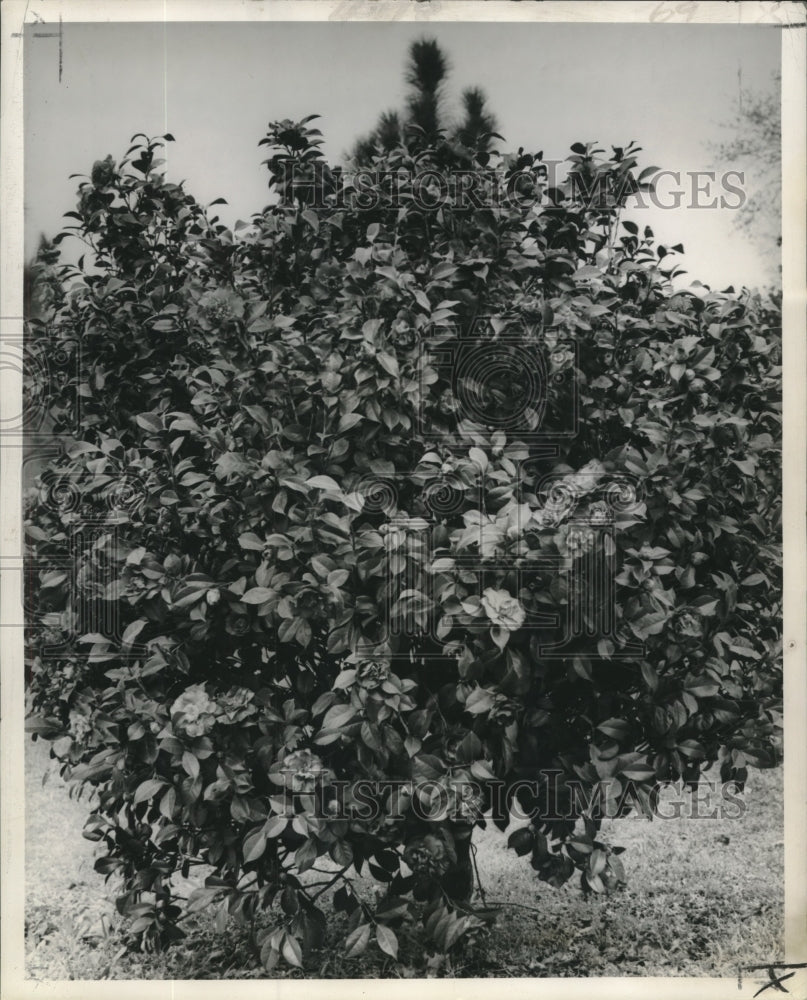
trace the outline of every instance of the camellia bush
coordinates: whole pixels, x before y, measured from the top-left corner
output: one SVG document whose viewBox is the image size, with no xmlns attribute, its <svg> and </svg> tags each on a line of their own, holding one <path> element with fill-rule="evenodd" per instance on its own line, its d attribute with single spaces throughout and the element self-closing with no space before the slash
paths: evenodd
<svg viewBox="0 0 807 1000">
<path fill-rule="evenodd" d="M 137 136 L 123 161 L 99 160 L 81 186 L 67 234 L 88 244 L 78 266 L 48 261 L 51 283 L 40 317 L 30 322 L 26 390 L 67 443 L 27 497 L 30 727 L 49 741 L 67 780 L 92 789 L 85 835 L 100 845 L 95 869 L 115 878 L 134 942 L 149 950 L 177 938 L 182 914 L 210 906 L 251 926 L 262 964 L 303 966 L 325 941 L 324 901 L 343 914 L 346 956 L 376 949 L 396 960 L 401 934 L 417 934 L 435 954 L 448 952 L 479 933 L 495 914 L 475 897 L 473 830 L 524 816 L 508 843 L 535 879 L 557 887 L 576 875 L 586 893 L 617 891 L 625 876 L 618 853 L 598 835 L 604 818 L 638 810 L 652 816 L 665 783 L 697 783 L 703 769 L 742 788 L 749 767 L 773 767 L 780 758 L 780 339 L 778 302 L 754 293 L 673 287 L 676 253 L 622 215 L 632 195 L 648 189 L 655 167 L 638 174 L 637 150 L 575 145 L 562 184 L 548 187 L 541 154 L 499 155 L 425 137 L 383 151 L 354 175 L 327 166 L 309 120 L 272 123 L 264 143 L 275 202 L 232 232 L 161 172 L 161 140 Z M 190 892 L 171 880 L 203 865 L 207 878 Z"/>
</svg>

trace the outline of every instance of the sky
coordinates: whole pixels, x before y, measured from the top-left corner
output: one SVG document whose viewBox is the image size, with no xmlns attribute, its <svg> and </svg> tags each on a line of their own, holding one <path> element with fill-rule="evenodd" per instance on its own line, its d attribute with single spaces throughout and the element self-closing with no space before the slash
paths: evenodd
<svg viewBox="0 0 807 1000">
<path fill-rule="evenodd" d="M 155 23 L 142 24 L 64 23 L 60 81 L 59 40 L 39 24 L 25 27 L 25 224 L 27 256 L 33 251 L 41 233 L 52 236 L 60 229 L 64 212 L 74 209 L 77 180 L 68 174 L 89 172 L 93 162 L 109 154 L 120 160 L 134 132 L 175 135 L 168 149 L 167 175 L 204 203 L 223 196 L 229 204 L 215 209 L 227 225 L 250 217 L 270 200 L 260 141 L 270 120 L 320 114 L 327 157 L 338 162 L 358 136 L 370 130 L 381 110 L 402 107 L 405 94 L 403 69 L 412 39 L 435 37 L 449 57 L 448 110 L 457 110 L 461 89 L 479 84 L 486 92 L 507 149 L 543 150 L 546 159 L 563 160 L 574 141 L 622 146 L 635 139 L 641 146 L 640 163 L 680 172 L 683 195 L 678 209 L 645 208 L 631 213 L 636 222 L 651 225 L 662 243 L 684 243 L 687 277 L 718 287 L 766 284 L 776 273 L 775 251 L 762 250 L 732 225 L 738 208 L 696 208 L 693 203 L 709 204 L 720 188 L 693 195 L 691 173 L 718 168 L 710 143 L 729 136 L 721 125 L 732 118 L 740 87 L 767 90 L 780 64 L 780 33 L 768 26 L 496 23 Z M 661 190 L 669 205 L 679 184 L 668 176 Z M 735 166 L 753 175 L 753 164 Z"/>
</svg>

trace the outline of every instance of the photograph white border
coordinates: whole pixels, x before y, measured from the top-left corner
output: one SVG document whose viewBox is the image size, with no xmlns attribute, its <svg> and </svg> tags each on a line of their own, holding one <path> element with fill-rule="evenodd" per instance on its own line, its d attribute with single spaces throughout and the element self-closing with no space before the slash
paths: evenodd
<svg viewBox="0 0 807 1000">
<path fill-rule="evenodd" d="M 0 279 L 0 342 L 22 336 L 23 208 L 23 25 L 28 23 L 205 21 L 212 22 L 361 20 L 378 21 L 473 21 L 615 23 L 698 24 L 769 24 L 782 30 L 783 291 L 784 491 L 783 530 L 784 553 L 785 813 L 785 942 L 787 963 L 807 963 L 807 637 L 805 609 L 806 582 L 807 438 L 807 235 L 804 224 L 807 201 L 807 8 L 803 3 L 645 2 L 514 2 L 507 0 L 211 0 L 42 0 L 3 0 L 0 143 L 2 149 Z M 2 895 L 2 997 L 6 1000 L 34 998 L 106 1000 L 111 989 L 120 1000 L 150 998 L 265 997 L 359 998 L 408 996 L 414 989 L 431 997 L 472 998 L 573 997 L 736 998 L 751 997 L 766 981 L 765 973 L 746 974 L 741 987 L 736 979 L 646 977 L 565 979 L 328 980 L 114 981 L 37 981 L 24 978 L 24 879 L 25 855 L 23 638 L 21 628 L 0 628 L 2 675 L 0 690 L 0 891 Z M 0 448 L 0 621 L 11 621 L 19 602 L 19 572 L 22 556 L 21 507 L 21 448 Z M 21 412 L 21 380 L 17 372 L 1 371 L 0 382 L 4 412 Z M 800 969 L 785 985 L 792 997 L 807 998 L 807 969 Z M 784 974 L 783 966 L 775 965 L 770 974 Z"/>
</svg>

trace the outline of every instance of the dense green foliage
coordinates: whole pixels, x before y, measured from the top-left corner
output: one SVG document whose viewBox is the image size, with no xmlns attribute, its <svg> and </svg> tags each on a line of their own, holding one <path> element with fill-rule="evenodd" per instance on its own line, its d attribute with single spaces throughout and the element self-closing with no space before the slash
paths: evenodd
<svg viewBox="0 0 807 1000">
<path fill-rule="evenodd" d="M 160 173 L 159 141 L 137 140 L 122 163 L 99 161 L 82 185 L 72 230 L 90 245 L 87 261 L 59 273 L 66 287 L 30 329 L 33 354 L 60 349 L 75 360 L 70 377 L 51 385 L 45 364 L 30 368 L 28 392 L 46 397 L 51 418 L 76 439 L 45 473 L 25 508 L 32 563 L 29 688 L 34 732 L 50 739 L 68 777 L 98 792 L 85 834 L 106 847 L 96 869 L 124 879 L 119 905 L 146 948 L 175 936 L 181 908 L 170 877 L 199 863 L 215 870 L 186 906 L 215 905 L 245 921 L 268 912 L 256 935 L 263 963 L 301 965 L 322 939 L 321 893 L 334 885 L 333 905 L 348 914 L 348 954 L 376 946 L 394 958 L 401 929 L 421 918 L 431 947 L 447 951 L 491 916 L 470 902 L 470 834 L 489 806 L 503 828 L 513 799 L 535 817 L 510 838 L 539 879 L 558 886 L 579 870 L 584 891 L 609 892 L 624 879 L 617 852 L 597 838 L 601 816 L 636 808 L 651 812 L 660 782 L 695 779 L 716 761 L 722 778 L 743 782 L 747 765 L 771 767 L 778 761 L 780 706 L 780 342 L 778 309 L 754 294 L 671 287 L 674 253 L 619 216 L 637 180 L 635 151 L 574 146 L 566 186 L 542 193 L 540 159 L 524 152 L 500 158 L 468 148 L 461 159 L 500 204 L 475 206 L 449 190 L 429 209 L 418 176 L 456 161 L 441 139 L 377 152 L 375 168 L 401 171 L 394 200 L 382 176 L 336 192 L 309 121 L 273 123 L 265 141 L 276 202 L 233 233 Z M 375 900 L 358 889 L 360 874 L 383 884 Z M 292 174 L 323 186 L 290 185 Z"/>
</svg>

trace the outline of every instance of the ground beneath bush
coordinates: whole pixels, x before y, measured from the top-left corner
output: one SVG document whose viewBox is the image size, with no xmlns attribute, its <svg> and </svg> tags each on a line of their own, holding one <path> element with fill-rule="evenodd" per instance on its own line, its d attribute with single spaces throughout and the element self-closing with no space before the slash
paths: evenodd
<svg viewBox="0 0 807 1000">
<path fill-rule="evenodd" d="M 479 868 L 488 903 L 502 906 L 497 924 L 480 941 L 449 962 L 429 959 L 415 929 L 401 935 L 401 966 L 393 967 L 381 953 L 346 962 L 337 944 L 340 920 L 333 921 L 334 947 L 325 949 L 304 975 L 311 977 L 350 978 L 401 976 L 513 977 L 636 976 L 736 976 L 738 966 L 780 959 L 783 952 L 783 817 L 781 772 L 752 772 L 744 797 L 745 812 L 735 809 L 723 818 L 629 819 L 607 822 L 603 838 L 628 848 L 622 856 L 628 874 L 628 887 L 610 896 L 583 898 L 575 879 L 559 891 L 538 882 L 530 866 L 506 849 L 506 839 L 492 828 L 477 834 Z M 71 798 L 49 761 L 47 744 L 31 744 L 26 755 L 26 940 L 28 977 L 36 979 L 221 979 L 262 978 L 246 930 L 229 926 L 225 935 L 215 931 L 212 916 L 195 914 L 185 922 L 186 939 L 165 954 L 149 955 L 127 953 L 113 900 L 114 887 L 93 871 L 95 845 L 80 836 L 88 802 Z M 302 972 L 277 969 L 278 975 L 302 979 Z"/>
</svg>

